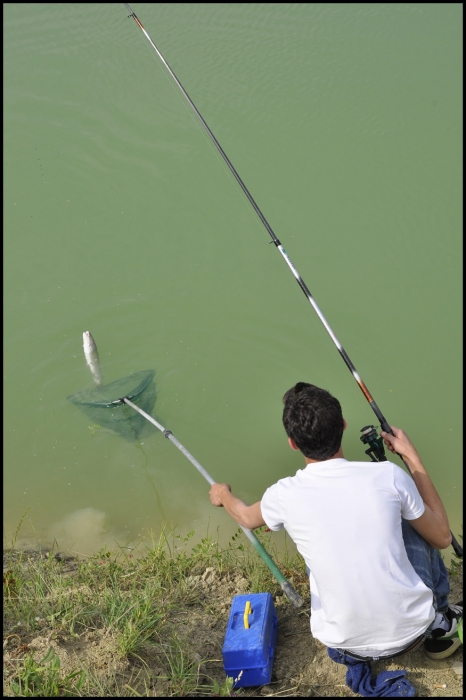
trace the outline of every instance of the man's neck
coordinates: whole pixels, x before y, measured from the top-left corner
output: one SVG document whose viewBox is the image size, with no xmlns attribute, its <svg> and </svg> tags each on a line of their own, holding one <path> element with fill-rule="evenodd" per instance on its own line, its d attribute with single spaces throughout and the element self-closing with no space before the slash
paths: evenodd
<svg viewBox="0 0 466 700">
<path fill-rule="evenodd" d="M 341 446 L 337 453 L 336 453 L 331 457 L 327 459 L 329 460 L 316 460 L 308 458 L 305 455 L 304 457 L 306 464 L 310 464 L 317 463 L 324 461 L 328 461 L 334 459 L 344 458 L 342 447 Z"/>
</svg>

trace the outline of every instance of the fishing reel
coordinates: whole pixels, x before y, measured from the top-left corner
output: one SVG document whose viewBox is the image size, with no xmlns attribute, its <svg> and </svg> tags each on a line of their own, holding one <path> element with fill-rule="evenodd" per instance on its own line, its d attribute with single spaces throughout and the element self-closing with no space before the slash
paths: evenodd
<svg viewBox="0 0 466 700">
<path fill-rule="evenodd" d="M 378 462 L 387 461 L 383 445 L 383 437 L 378 436 L 376 428 L 372 425 L 369 425 L 362 428 L 360 432 L 363 434 L 359 438 L 365 445 L 369 445 L 369 448 L 365 452 L 370 458 L 372 462 Z"/>
</svg>

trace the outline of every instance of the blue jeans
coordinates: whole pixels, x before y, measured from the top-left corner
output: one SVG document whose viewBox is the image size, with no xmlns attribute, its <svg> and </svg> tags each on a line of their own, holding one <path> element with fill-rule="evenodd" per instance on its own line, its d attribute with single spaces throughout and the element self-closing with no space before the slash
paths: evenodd
<svg viewBox="0 0 466 700">
<path fill-rule="evenodd" d="M 414 529 L 407 520 L 402 519 L 402 532 L 405 546 L 409 561 L 418 575 L 426 586 L 433 592 L 433 605 L 436 612 L 445 612 L 448 608 L 448 595 L 450 591 L 450 587 L 447 570 L 439 551 L 427 543 Z"/>
</svg>

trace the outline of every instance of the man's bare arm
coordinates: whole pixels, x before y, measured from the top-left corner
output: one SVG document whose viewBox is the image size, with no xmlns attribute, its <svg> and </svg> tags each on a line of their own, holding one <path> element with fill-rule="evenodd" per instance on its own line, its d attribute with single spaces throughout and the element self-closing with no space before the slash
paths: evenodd
<svg viewBox="0 0 466 700">
<path fill-rule="evenodd" d="M 448 547 L 452 539 L 447 515 L 442 502 L 427 472 L 417 451 L 407 435 L 401 430 L 391 425 L 394 436 L 382 431 L 381 434 L 388 449 L 394 453 L 400 454 L 408 465 L 418 490 L 425 504 L 425 511 L 421 517 L 414 520 L 409 521 L 412 526 L 428 543 L 439 550 Z"/>
<path fill-rule="evenodd" d="M 247 506 L 243 501 L 236 497 L 231 492 L 231 487 L 227 484 L 213 484 L 209 493 L 211 501 L 215 506 L 223 506 L 228 513 L 241 526 L 251 530 L 266 524 L 263 518 L 259 501 L 251 506 Z"/>
</svg>

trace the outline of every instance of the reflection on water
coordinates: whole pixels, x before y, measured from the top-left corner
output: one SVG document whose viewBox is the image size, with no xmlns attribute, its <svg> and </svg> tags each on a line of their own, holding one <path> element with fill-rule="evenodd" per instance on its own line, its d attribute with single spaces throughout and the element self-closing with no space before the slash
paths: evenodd
<svg viewBox="0 0 466 700">
<path fill-rule="evenodd" d="M 74 511 L 50 527 L 49 538 L 56 543 L 59 551 L 89 555 L 106 546 L 113 548 L 115 541 L 122 543 L 121 537 L 115 532 L 109 530 L 106 523 L 107 517 L 105 513 L 91 507 Z"/>
</svg>

